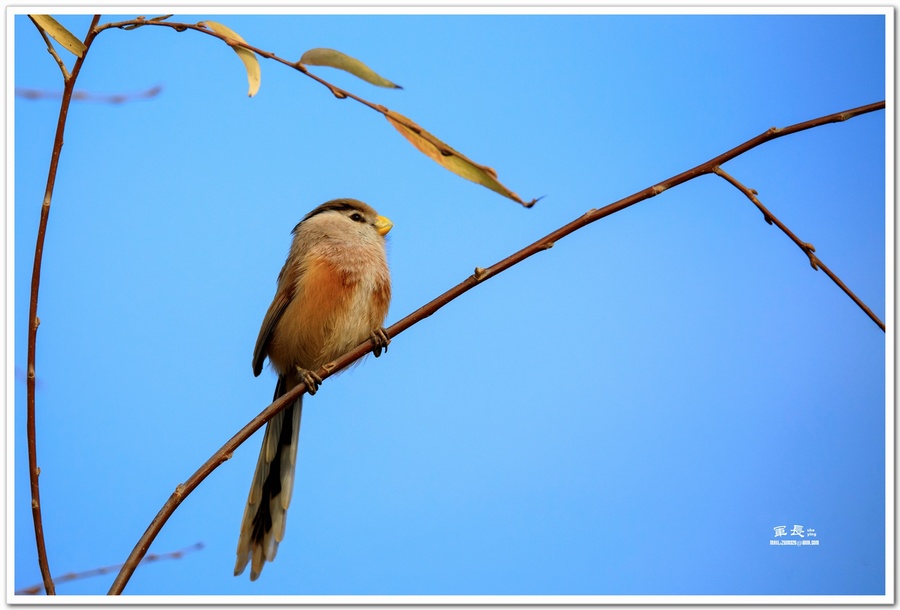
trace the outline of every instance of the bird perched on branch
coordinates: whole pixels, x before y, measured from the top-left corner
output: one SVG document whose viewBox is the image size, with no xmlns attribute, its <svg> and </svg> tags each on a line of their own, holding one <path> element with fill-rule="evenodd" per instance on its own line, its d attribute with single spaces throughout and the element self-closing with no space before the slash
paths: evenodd
<svg viewBox="0 0 900 610">
<path fill-rule="evenodd" d="M 308 213 L 293 230 L 293 239 L 287 259 L 279 275 L 275 296 L 264 317 L 253 354 L 253 373 L 258 377 L 266 357 L 278 375 L 274 399 L 278 398 L 302 382 L 313 395 L 322 381 L 314 371 L 370 338 L 374 341 L 376 358 L 390 341 L 382 326 L 388 310 L 391 293 L 390 275 L 386 260 L 385 237 L 393 224 L 365 203 L 352 199 L 337 199 L 325 203 Z M 284 536 L 286 514 L 292 494 L 302 406 L 302 395 L 267 423 L 241 526 L 234 574 L 240 575 L 250 562 L 252 581 L 258 578 L 265 561 L 272 561 Z"/>
</svg>

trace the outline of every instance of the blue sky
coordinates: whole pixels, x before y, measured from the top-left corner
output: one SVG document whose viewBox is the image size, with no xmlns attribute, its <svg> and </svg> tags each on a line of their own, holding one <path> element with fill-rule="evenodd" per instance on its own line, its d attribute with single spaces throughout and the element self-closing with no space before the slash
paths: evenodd
<svg viewBox="0 0 900 610">
<path fill-rule="evenodd" d="M 219 20 L 256 46 L 293 60 L 312 47 L 333 47 L 358 58 L 405 89 L 381 90 L 330 68 L 310 69 L 335 84 L 406 115 L 471 158 L 496 169 L 502 182 L 524 198 L 545 197 L 530 210 L 449 173 L 411 147 L 380 115 L 273 61 L 262 60 L 262 89 L 249 99 L 243 66 L 227 46 L 208 36 L 159 28 L 103 32 L 92 47 L 76 88 L 94 94 L 136 93 L 160 85 L 158 97 L 116 105 L 77 101 L 71 108 L 45 249 L 39 309 L 37 408 L 44 527 L 54 574 L 120 563 L 175 487 L 270 401 L 275 377 L 251 375 L 251 351 L 297 221 L 310 209 L 335 196 L 360 198 L 394 221 L 388 247 L 395 291 L 388 322 L 396 321 L 457 283 L 584 213 L 699 164 L 768 129 L 886 99 L 884 15 L 202 15 L 176 15 L 171 21 Z M 478 287 L 395 339 L 387 355 L 332 379 L 305 402 L 295 490 L 285 540 L 256 583 L 232 576 L 238 528 L 262 433 L 258 433 L 188 497 L 155 541 L 151 552 L 163 553 L 203 542 L 203 551 L 139 568 L 125 591 L 134 595 L 878 595 L 885 594 L 885 445 L 887 336 L 735 189 L 708 175 L 596 223 Z M 886 113 L 878 112 L 770 142 L 724 166 L 743 182 L 882 318 L 886 318 Z M 15 387 L 12 585 L 39 583 L 29 507 L 24 427 L 27 287 L 59 101 L 14 99 L 14 286 Z M 13 23 L 15 87 L 60 91 L 60 72 L 27 17 Z M 104 594 L 113 579 L 107 576 L 58 585 L 60 595 Z M 772 546 L 776 526 L 797 526 L 818 546 Z M 85 35 L 88 16 L 59 16 L 77 36 Z"/>
</svg>

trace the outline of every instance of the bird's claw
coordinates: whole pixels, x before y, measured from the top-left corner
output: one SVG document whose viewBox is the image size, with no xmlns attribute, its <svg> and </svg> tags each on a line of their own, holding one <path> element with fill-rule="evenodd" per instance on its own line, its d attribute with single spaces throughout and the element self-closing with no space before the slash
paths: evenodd
<svg viewBox="0 0 900 610">
<path fill-rule="evenodd" d="M 313 371 L 297 367 L 297 373 L 301 380 L 306 386 L 308 394 L 314 395 L 323 381 L 319 375 Z"/>
<path fill-rule="evenodd" d="M 370 338 L 375 345 L 373 349 L 373 352 L 376 358 L 380 356 L 383 349 L 386 354 L 390 340 L 385 329 L 383 328 L 379 328 L 371 333 Z"/>
</svg>

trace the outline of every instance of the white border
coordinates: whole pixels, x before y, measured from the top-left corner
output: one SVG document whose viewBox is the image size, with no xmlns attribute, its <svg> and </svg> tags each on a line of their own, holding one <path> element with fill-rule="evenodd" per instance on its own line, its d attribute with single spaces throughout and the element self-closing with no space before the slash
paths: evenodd
<svg viewBox="0 0 900 610">
<path fill-rule="evenodd" d="M 22 5 L 6 7 L 6 19 L 6 216 L 6 330 L 5 373 L 7 409 L 6 512 L 6 602 L 33 605 L 56 604 L 136 605 L 177 604 L 251 605 L 264 604 L 347 605 L 488 605 L 683 604 L 687 605 L 768 604 L 862 605 L 894 603 L 895 427 L 894 409 L 895 377 L 895 263 L 895 213 L 894 208 L 895 168 L 894 75 L 895 11 L 893 6 L 822 6 L 797 4 L 790 6 L 699 6 L 681 7 L 676 5 L 644 6 L 602 6 L 575 1 L 563 6 L 540 4 L 523 5 L 513 1 L 477 6 L 460 3 L 430 6 L 403 0 L 393 2 L 393 6 L 380 6 L 374 1 L 361 0 L 353 3 L 324 3 L 302 6 L 273 3 L 265 7 L 216 5 L 156 6 L 127 6 L 117 5 L 97 7 L 103 13 L 164 14 L 170 12 L 232 14 L 336 14 L 340 13 L 371 14 L 655 14 L 663 15 L 696 14 L 754 15 L 821 14 L 885 15 L 886 164 L 886 317 L 885 371 L 886 375 L 885 546 L 885 595 L 881 596 L 747 596 L 454 596 L 128 596 L 17 596 L 11 588 L 14 581 L 13 507 L 14 455 L 14 389 L 15 384 L 13 327 L 14 253 L 14 130 L 14 16 L 29 13 L 82 14 L 95 12 L 90 5 L 76 5 L 65 2 L 55 5 Z"/>
</svg>

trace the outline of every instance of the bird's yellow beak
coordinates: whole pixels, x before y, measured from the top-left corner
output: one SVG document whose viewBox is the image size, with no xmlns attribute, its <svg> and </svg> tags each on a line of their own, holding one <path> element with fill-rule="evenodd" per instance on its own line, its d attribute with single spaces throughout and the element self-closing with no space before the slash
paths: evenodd
<svg viewBox="0 0 900 610">
<path fill-rule="evenodd" d="M 388 218 L 378 215 L 375 221 L 375 227 L 377 231 L 381 236 L 385 236 L 389 232 L 393 226 L 393 224 Z"/>
</svg>

